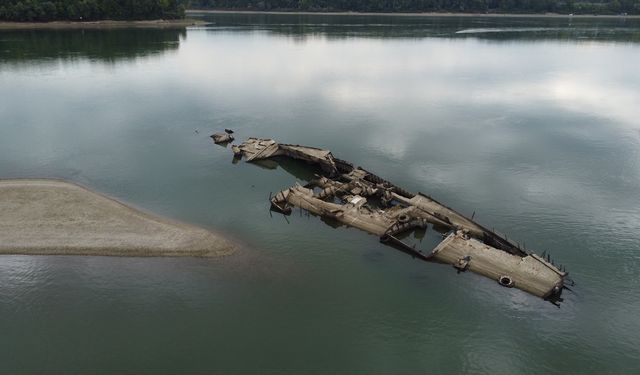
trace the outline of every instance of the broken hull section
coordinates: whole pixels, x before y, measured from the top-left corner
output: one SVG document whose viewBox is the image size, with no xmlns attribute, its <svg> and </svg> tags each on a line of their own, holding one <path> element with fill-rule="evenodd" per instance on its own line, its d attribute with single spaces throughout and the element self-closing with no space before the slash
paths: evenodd
<svg viewBox="0 0 640 375">
<path fill-rule="evenodd" d="M 306 210 L 323 218 L 329 218 L 350 227 L 357 228 L 379 237 L 381 242 L 422 260 L 453 265 L 460 272 L 469 271 L 492 279 L 504 287 L 514 287 L 557 304 L 562 301 L 561 294 L 567 274 L 545 259 L 522 249 L 519 245 L 424 194 L 409 192 L 378 176 L 346 161 L 334 158 L 330 151 L 306 146 L 280 144 L 270 139 L 249 138 L 246 142 L 232 148 L 236 158 L 245 157 L 249 162 L 279 157 L 285 157 L 302 161 L 318 168 L 322 173 L 304 186 L 296 185 L 270 196 L 271 210 L 289 215 L 294 207 Z M 417 229 L 426 230 L 428 224 L 447 237 L 430 252 L 423 252 L 398 239 L 404 234 Z"/>
<path fill-rule="evenodd" d="M 562 291 L 564 273 L 534 254 L 529 254 L 523 257 L 513 255 L 487 245 L 473 238 L 467 237 L 462 232 L 452 233 L 434 249 L 431 255 L 431 259 L 438 262 L 452 265 L 462 271 L 468 270 L 496 281 L 501 285 L 507 287 L 514 287 L 539 297 L 552 300 L 557 299 Z"/>
</svg>

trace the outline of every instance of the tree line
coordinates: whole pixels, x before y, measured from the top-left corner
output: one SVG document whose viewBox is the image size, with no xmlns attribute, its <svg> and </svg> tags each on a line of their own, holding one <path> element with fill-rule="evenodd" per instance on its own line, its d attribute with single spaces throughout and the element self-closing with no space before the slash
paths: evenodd
<svg viewBox="0 0 640 375">
<path fill-rule="evenodd" d="M 0 20 L 9 21 L 27 22 L 32 21 L 38 22 L 62 20 L 78 21 L 111 20 L 139 20 L 184 18 L 185 3 L 181 0 L 0 0 Z"/>
<path fill-rule="evenodd" d="M 188 6 L 194 8 L 240 9 L 265 10 L 340 11 L 377 12 L 455 12 L 488 13 L 527 13 L 602 14 L 640 14 L 640 0 L 587 0 L 583 1 L 575 0 L 190 0 Z"/>
<path fill-rule="evenodd" d="M 110 19 L 119 20 L 175 19 L 184 17 L 185 8 L 205 8 L 251 10 L 353 11 L 364 12 L 460 12 L 483 13 L 535 13 L 616 14 L 640 14 L 640 0 L 459 0 L 0 0 L 0 21 L 35 21 L 39 22 L 60 20 L 85 21 Z"/>
</svg>

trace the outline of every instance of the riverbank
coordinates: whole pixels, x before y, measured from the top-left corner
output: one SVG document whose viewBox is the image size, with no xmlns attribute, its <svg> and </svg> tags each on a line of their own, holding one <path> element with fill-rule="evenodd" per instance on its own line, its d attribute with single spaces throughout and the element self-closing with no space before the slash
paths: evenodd
<svg viewBox="0 0 640 375">
<path fill-rule="evenodd" d="M 184 256 L 213 257 L 231 254 L 237 249 L 237 245 L 218 234 L 192 225 L 176 222 L 137 210 L 113 199 L 94 192 L 78 185 L 58 180 L 38 179 L 28 180 L 0 180 L 0 254 L 55 255 L 157 256 Z"/>
<path fill-rule="evenodd" d="M 518 18 L 540 17 L 549 18 L 610 18 L 629 19 L 633 18 L 638 19 L 640 15 L 576 15 L 549 13 L 541 14 L 494 13 L 470 13 L 430 12 L 416 13 L 400 12 L 396 13 L 392 12 L 346 12 L 342 11 L 338 12 L 321 12 L 299 11 L 262 11 L 240 10 L 203 10 L 191 9 L 186 11 L 187 14 L 260 14 L 283 15 L 313 15 L 336 16 L 391 16 L 414 17 L 486 17 L 509 18 L 513 17 Z"/>
<path fill-rule="evenodd" d="M 185 19 L 179 19 L 175 20 L 152 20 L 130 21 L 117 21 L 111 20 L 79 22 L 69 21 L 37 22 L 0 22 L 0 30 L 7 29 L 7 30 L 14 29 L 98 29 L 121 28 L 183 28 L 191 26 L 199 26 L 207 24 L 202 20 Z"/>
</svg>

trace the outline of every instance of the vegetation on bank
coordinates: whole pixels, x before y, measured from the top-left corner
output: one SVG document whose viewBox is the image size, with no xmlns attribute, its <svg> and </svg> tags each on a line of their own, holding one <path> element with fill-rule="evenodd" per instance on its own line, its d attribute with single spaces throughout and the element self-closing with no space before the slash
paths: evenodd
<svg viewBox="0 0 640 375">
<path fill-rule="evenodd" d="M 172 19 L 184 18 L 186 8 L 244 10 L 331 11 L 380 12 L 426 12 L 511 13 L 616 14 L 640 14 L 640 0 L 458 0 L 0 0 L 0 21 L 36 22 L 57 21 L 137 20 Z"/>
<path fill-rule="evenodd" d="M 286 10 L 309 11 L 346 11 L 369 12 L 458 12 L 481 13 L 533 13 L 596 14 L 640 14 L 640 0 L 589 0 L 585 1 L 575 0 L 190 0 L 188 6 L 194 8 L 238 9 L 247 10 Z"/>
<path fill-rule="evenodd" d="M 61 21 L 79 21 L 114 20 L 136 20 L 175 19 L 184 18 L 185 8 L 185 1 L 179 0 L 0 0 L 0 21 L 32 22 Z"/>
</svg>

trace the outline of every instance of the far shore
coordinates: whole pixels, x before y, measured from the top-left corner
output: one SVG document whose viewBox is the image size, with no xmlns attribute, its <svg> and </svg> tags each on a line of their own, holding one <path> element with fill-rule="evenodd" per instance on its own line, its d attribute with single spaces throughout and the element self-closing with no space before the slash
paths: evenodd
<svg viewBox="0 0 640 375">
<path fill-rule="evenodd" d="M 28 179 L 0 180 L 0 254 L 45 255 L 86 255 L 147 257 L 151 256 L 174 257 L 188 256 L 193 257 L 217 257 L 233 253 L 239 246 L 225 237 L 206 229 L 147 213 L 73 183 L 51 179 Z"/>
<path fill-rule="evenodd" d="M 346 16 L 388 16 L 411 17 L 476 17 L 499 18 L 553 18 L 582 19 L 640 19 L 640 15 L 580 15 L 558 14 L 553 13 L 537 14 L 491 13 L 467 13 L 433 12 L 414 13 L 402 12 L 395 13 L 391 12 L 380 13 L 374 12 L 343 12 L 279 11 L 235 10 L 222 10 L 208 9 L 204 10 L 190 9 L 185 12 L 190 15 L 205 14 L 234 14 L 299 15 Z M 0 21 L 0 30 L 61 29 L 106 29 L 147 28 L 151 29 L 172 28 L 184 28 L 192 26 L 203 26 L 209 23 L 205 21 L 196 19 L 178 19 L 176 20 L 149 20 L 127 21 L 106 20 L 94 21 L 64 21 L 42 22 L 16 22 Z"/>
<path fill-rule="evenodd" d="M 127 28 L 184 28 L 190 26 L 199 26 L 207 24 L 204 21 L 191 19 L 179 19 L 177 20 L 150 20 L 128 21 L 103 20 L 99 21 L 64 21 L 42 22 L 8 22 L 0 21 L 0 30 L 25 29 L 94 29 Z"/>
<path fill-rule="evenodd" d="M 551 13 L 537 14 L 501 13 L 463 13 L 441 12 L 424 12 L 420 13 L 402 12 L 347 12 L 343 11 L 331 12 L 291 11 L 268 11 L 246 10 L 224 10 L 208 9 L 204 10 L 194 9 L 190 9 L 185 12 L 188 14 L 260 14 L 283 15 L 313 15 L 336 16 L 392 16 L 415 17 L 503 17 L 507 18 L 516 17 L 529 18 L 533 17 L 554 18 L 609 18 L 618 19 L 640 18 L 640 15 L 589 15 L 585 14 L 577 15 Z"/>
</svg>

